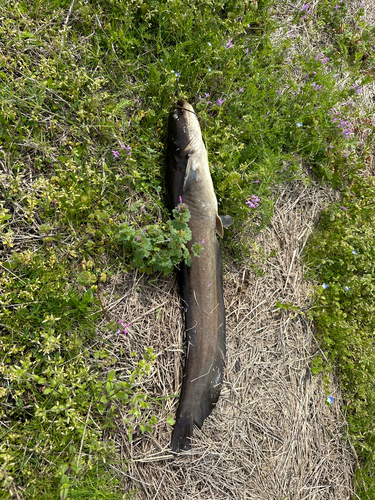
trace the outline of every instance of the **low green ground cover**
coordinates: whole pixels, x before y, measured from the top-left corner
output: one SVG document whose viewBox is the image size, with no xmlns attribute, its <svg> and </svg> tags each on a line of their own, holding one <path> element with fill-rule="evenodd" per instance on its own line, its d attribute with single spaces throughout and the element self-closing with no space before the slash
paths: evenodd
<svg viewBox="0 0 375 500">
<path fill-rule="evenodd" d="M 290 56 L 290 29 L 276 23 L 277 4 L 272 1 L 191 1 L 188 9 L 181 0 L 119 1 L 24 0 L 3 2 L 0 8 L 0 151 L 2 194 L 0 209 L 2 252 L 1 257 L 0 336 L 1 366 L 0 409 L 3 428 L 0 440 L 1 480 L 6 495 L 21 495 L 25 498 L 124 498 L 123 492 L 106 462 L 116 460 L 113 448 L 102 440 L 102 430 L 116 425 L 117 405 L 127 405 L 128 417 L 123 423 L 131 439 L 133 431 L 149 432 L 156 419 L 148 416 L 149 403 L 141 385 L 156 360 L 151 350 L 134 355 L 134 372 L 115 377 L 115 359 L 95 328 L 100 309 L 99 289 L 113 273 L 134 270 L 168 273 L 181 258 L 188 258 L 185 247 L 187 211 L 176 212 L 177 219 L 171 224 L 164 202 L 163 179 L 166 119 L 174 98 L 178 76 L 180 95 L 191 102 L 199 114 L 221 213 L 232 215 L 236 222 L 225 243 L 227 253 L 239 259 L 251 251 L 247 228 L 264 229 L 273 213 L 272 185 L 317 175 L 343 189 L 345 197 L 356 200 L 345 210 L 333 207 L 322 218 L 322 229 L 315 235 L 328 251 L 324 263 L 315 256 L 313 243 L 309 255 L 312 278 L 326 282 L 329 288 L 316 296 L 321 308 L 317 320 L 328 354 L 342 371 L 344 384 L 351 368 L 358 381 L 348 381 L 348 406 L 352 436 L 360 451 L 365 481 L 371 481 L 372 447 L 370 379 L 375 363 L 367 351 L 371 346 L 371 278 L 366 266 L 371 265 L 371 204 L 372 183 L 359 175 L 364 161 L 355 131 L 361 124 L 373 130 L 357 110 L 363 84 L 371 80 L 373 31 L 361 25 L 361 41 L 353 40 L 354 27 L 345 24 L 345 6 L 334 9 L 334 2 L 321 2 L 316 13 L 295 9 L 295 26 L 305 23 L 312 36 L 316 27 L 336 32 L 336 45 L 323 54 L 314 49 Z M 332 335 L 331 320 L 347 297 L 357 297 L 356 308 L 344 311 L 358 342 L 355 361 L 348 356 L 343 326 Z M 340 269 L 357 269 L 349 276 L 332 275 L 329 238 L 348 241 Z M 351 70 L 345 86 L 338 86 L 334 73 L 339 66 Z M 115 322 L 107 324 L 113 335 L 127 328 Z M 364 227 L 367 232 L 362 246 L 356 241 Z M 349 245 L 364 259 L 354 261 Z M 336 282 L 349 287 L 344 293 Z M 361 23 L 361 11 L 353 22 Z M 282 36 L 273 37 L 277 28 Z"/>
</svg>

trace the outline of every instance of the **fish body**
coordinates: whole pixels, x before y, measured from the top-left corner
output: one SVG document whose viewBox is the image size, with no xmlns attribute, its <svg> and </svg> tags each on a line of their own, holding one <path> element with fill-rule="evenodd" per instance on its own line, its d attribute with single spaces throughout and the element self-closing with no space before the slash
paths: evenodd
<svg viewBox="0 0 375 500">
<path fill-rule="evenodd" d="M 222 385 L 226 354 L 225 341 L 225 314 L 223 294 L 221 253 L 215 232 L 223 236 L 223 225 L 218 215 L 217 202 L 209 169 L 207 154 L 197 117 L 192 107 L 185 101 L 180 100 L 169 116 L 167 154 L 166 184 L 169 197 L 170 209 L 174 208 L 180 200 L 188 206 L 191 216 L 188 224 L 192 234 L 192 239 L 188 245 L 189 251 L 194 242 L 203 242 L 199 258 L 192 255 L 191 267 L 181 264 L 179 274 L 179 285 L 182 304 L 185 308 L 186 334 L 186 358 L 180 398 L 172 439 L 171 448 L 176 452 L 189 449 L 194 424 L 201 428 L 206 417 L 210 414 L 218 399 Z"/>
</svg>

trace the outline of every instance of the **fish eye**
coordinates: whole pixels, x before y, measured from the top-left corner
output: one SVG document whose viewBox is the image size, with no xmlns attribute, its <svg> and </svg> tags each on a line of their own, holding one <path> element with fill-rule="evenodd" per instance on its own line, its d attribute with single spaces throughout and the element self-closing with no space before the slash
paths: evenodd
<svg viewBox="0 0 375 500">
<path fill-rule="evenodd" d="M 178 110 L 176 110 L 178 109 L 174 110 L 173 114 L 173 118 L 176 120 L 178 120 L 179 116 L 178 118 Z"/>
</svg>

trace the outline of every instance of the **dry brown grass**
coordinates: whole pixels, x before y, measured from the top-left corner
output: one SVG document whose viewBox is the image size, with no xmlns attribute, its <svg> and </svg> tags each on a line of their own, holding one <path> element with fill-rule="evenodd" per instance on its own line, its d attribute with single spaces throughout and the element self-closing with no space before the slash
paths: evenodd
<svg viewBox="0 0 375 500">
<path fill-rule="evenodd" d="M 334 398 L 333 406 L 328 406 L 322 380 L 311 375 L 309 365 L 318 348 L 314 337 L 312 323 L 304 316 L 275 308 L 276 301 L 289 302 L 305 311 L 309 308 L 310 289 L 303 277 L 301 253 L 319 214 L 319 209 L 337 196 L 333 191 L 315 184 L 305 187 L 300 181 L 277 189 L 278 199 L 269 229 L 254 237 L 254 242 L 268 254 L 277 249 L 276 257 L 258 261 L 256 273 L 250 266 L 236 266 L 228 262 L 224 271 L 224 293 L 227 317 L 227 366 L 222 393 L 215 411 L 205 422 L 201 431 L 195 430 L 191 451 L 174 456 L 170 451 L 171 428 L 165 423 L 168 413 L 175 414 L 178 398 L 164 400 L 164 409 L 157 405 L 153 408 L 161 423 L 151 435 L 139 435 L 129 444 L 124 428 L 119 428 L 112 434 L 124 465 L 122 475 L 126 489 L 136 489 L 137 499 L 271 499 L 278 500 L 349 499 L 351 495 L 351 478 L 353 471 L 353 458 L 343 440 L 345 433 L 345 419 L 340 412 L 341 398 L 339 387 L 333 378 L 330 383 L 330 393 Z M 120 357 L 120 343 L 126 351 L 135 349 L 139 352 L 151 345 L 159 355 L 155 370 L 145 386 L 151 397 L 164 397 L 178 393 L 181 376 L 181 349 L 183 334 L 183 319 L 180 312 L 178 292 L 173 279 L 158 279 L 156 285 L 136 273 L 129 273 L 112 284 L 111 292 L 118 292 L 123 299 L 116 304 L 109 293 L 106 306 L 112 316 L 131 323 L 130 336 L 115 341 L 113 347 L 118 359 L 118 370 L 131 369 L 131 362 L 127 356 Z"/>
</svg>

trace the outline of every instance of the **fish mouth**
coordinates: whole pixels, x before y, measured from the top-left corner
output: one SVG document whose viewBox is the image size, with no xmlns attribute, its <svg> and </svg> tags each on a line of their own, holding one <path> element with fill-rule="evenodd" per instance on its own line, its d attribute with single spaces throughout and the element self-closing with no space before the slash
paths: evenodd
<svg viewBox="0 0 375 500">
<path fill-rule="evenodd" d="M 181 151 L 185 151 L 187 147 L 191 144 L 194 139 L 200 135 L 200 130 L 198 118 L 192 106 L 186 101 L 182 99 L 179 99 L 172 109 L 169 120 L 169 138 L 174 145 L 176 150 Z"/>
<path fill-rule="evenodd" d="M 187 101 L 181 99 L 176 102 L 172 115 L 173 119 L 176 121 L 180 120 L 182 118 L 187 122 L 189 122 L 192 118 L 188 115 L 191 113 L 196 116 L 196 114 L 193 108 Z"/>
<path fill-rule="evenodd" d="M 185 111 L 187 111 L 196 114 L 193 108 L 187 101 L 180 99 L 178 101 L 176 105 L 177 109 L 182 113 Z"/>
</svg>

